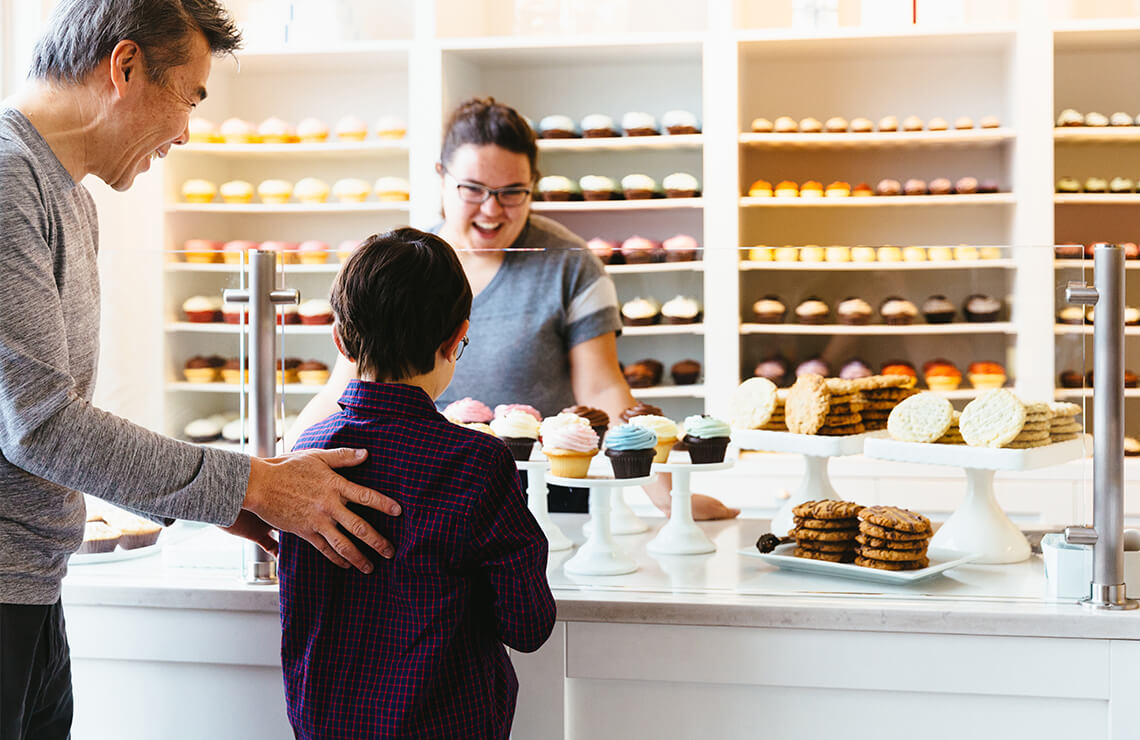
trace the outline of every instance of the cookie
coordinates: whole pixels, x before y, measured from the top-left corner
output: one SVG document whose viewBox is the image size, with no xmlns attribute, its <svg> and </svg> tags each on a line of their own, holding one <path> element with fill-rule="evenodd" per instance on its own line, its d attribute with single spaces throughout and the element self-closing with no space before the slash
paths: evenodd
<svg viewBox="0 0 1140 740">
<path fill-rule="evenodd" d="M 1028 419 L 1022 427 L 1021 433 L 1041 431 L 1048 431 L 1051 426 L 1051 422 L 1048 420 L 1035 421 L 1031 422 Z"/>
<path fill-rule="evenodd" d="M 803 434 L 815 434 L 823 425 L 830 403 L 830 396 L 825 379 L 821 376 L 808 373 L 798 377 L 795 383 L 790 390 L 785 407 L 786 424 L 791 432 Z"/>
<path fill-rule="evenodd" d="M 840 436 L 866 433 L 866 427 L 861 423 L 853 424 L 837 426 L 823 426 L 815 433 L 822 436 Z"/>
<path fill-rule="evenodd" d="M 953 407 L 950 401 L 939 395 L 931 392 L 923 392 L 910 397 L 900 402 L 889 415 L 887 429 L 892 438 L 901 441 L 923 443 L 933 442 L 946 433 L 950 427 L 953 419 Z"/>
<path fill-rule="evenodd" d="M 863 506 L 854 502 L 835 500 L 817 500 L 805 502 L 793 507 L 792 512 L 794 516 L 807 519 L 831 520 L 838 519 L 855 519 L 863 509 Z"/>
<path fill-rule="evenodd" d="M 872 401 L 895 400 L 901 400 L 918 392 L 909 387 L 887 387 L 864 390 L 860 391 L 863 396 Z M 906 377 L 904 376 L 894 376 L 897 377 Z"/>
<path fill-rule="evenodd" d="M 856 545 L 853 541 L 831 542 L 805 539 L 797 541 L 798 548 L 821 552 L 850 552 L 854 553 L 856 549 Z"/>
<path fill-rule="evenodd" d="M 885 549 L 880 549 L 864 546 L 857 549 L 857 554 L 864 558 L 873 560 L 897 562 L 918 561 L 926 559 L 925 549 L 913 550 Z"/>
<path fill-rule="evenodd" d="M 918 533 L 906 532 L 882 527 L 862 520 L 859 527 L 859 532 L 876 538 L 898 542 L 913 542 L 927 540 L 932 536 L 929 532 Z"/>
<path fill-rule="evenodd" d="M 855 564 L 860 566 L 885 570 L 918 570 L 929 566 L 929 561 L 925 558 L 914 561 L 884 561 L 865 558 L 857 555 L 854 560 Z"/>
<path fill-rule="evenodd" d="M 1082 425 L 1078 422 L 1073 421 L 1071 422 L 1067 421 L 1062 423 L 1052 425 L 1049 430 L 1052 435 L 1060 434 L 1075 433 L 1082 431 Z"/>
<path fill-rule="evenodd" d="M 893 375 L 873 375 L 867 377 L 846 381 L 856 390 L 860 392 L 886 392 L 912 388 L 916 380 L 907 376 Z"/>
<path fill-rule="evenodd" d="M 1042 439 L 1037 439 L 1026 441 L 1012 441 L 1003 445 L 1003 449 L 1026 449 L 1047 446 L 1054 441 L 1048 436 Z"/>
<path fill-rule="evenodd" d="M 759 429 L 769 422 L 775 410 L 777 403 L 776 385 L 766 378 L 754 377 L 743 381 L 731 395 L 732 414 L 730 418 L 732 427 L 740 429 Z"/>
<path fill-rule="evenodd" d="M 1052 436 L 1051 441 L 1053 443 L 1065 441 L 1078 438 L 1080 435 L 1080 433 L 1068 433 L 1066 434 L 1060 434 Z"/>
<path fill-rule="evenodd" d="M 928 543 L 927 539 L 908 541 L 902 541 L 881 539 L 861 532 L 854 538 L 858 544 L 875 549 L 908 550 L 926 550 Z"/>
<path fill-rule="evenodd" d="M 1081 413 L 1081 406 L 1077 404 L 1069 402 L 1060 402 L 1054 401 L 1047 404 L 1054 418 L 1062 418 L 1075 417 Z"/>
<path fill-rule="evenodd" d="M 849 553 L 845 553 L 825 552 L 809 550 L 797 547 L 792 553 L 796 557 L 834 562 L 853 562 L 855 556 L 853 550 Z"/>
<path fill-rule="evenodd" d="M 928 518 L 916 512 L 893 506 L 872 506 L 863 508 L 857 515 L 862 523 L 868 523 L 886 529 L 915 534 L 931 533 L 931 524 Z M 888 536 L 883 539 L 894 539 Z"/>
<path fill-rule="evenodd" d="M 1015 438 L 1020 431 L 1025 421 L 1026 411 L 1025 405 L 1008 389 L 993 389 L 984 392 L 968 404 L 963 411 L 959 424 L 962 435 L 968 445 L 994 448 L 1001 447 Z"/>
<path fill-rule="evenodd" d="M 827 530 L 800 528 L 798 527 L 790 530 L 789 535 L 798 540 L 816 540 L 824 542 L 838 542 L 848 540 L 853 541 L 855 536 L 859 530 L 854 528 Z"/>
<path fill-rule="evenodd" d="M 859 414 L 848 414 L 844 415 L 836 414 L 829 414 L 826 418 L 823 426 L 827 427 L 848 426 L 860 423 L 862 419 Z"/>
<path fill-rule="evenodd" d="M 850 518 L 832 519 L 821 519 L 794 517 L 794 523 L 799 527 L 810 529 L 857 529 L 858 525 L 858 519 L 854 517 Z"/>
</svg>

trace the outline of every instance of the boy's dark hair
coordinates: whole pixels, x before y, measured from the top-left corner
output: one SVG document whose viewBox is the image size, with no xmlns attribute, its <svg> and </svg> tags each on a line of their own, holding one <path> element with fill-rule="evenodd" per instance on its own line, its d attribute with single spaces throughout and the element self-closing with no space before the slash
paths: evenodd
<svg viewBox="0 0 1140 740">
<path fill-rule="evenodd" d="M 223 55 L 241 47 L 241 36 L 231 16 L 218 0 L 62 0 L 56 8 L 45 32 L 35 46 L 28 78 L 77 84 L 110 55 L 117 43 L 126 40 L 135 41 L 143 51 L 148 79 L 157 84 L 164 84 L 168 70 L 189 62 L 191 33 L 202 32 L 213 55 Z"/>
<path fill-rule="evenodd" d="M 434 368 L 436 352 L 470 314 L 473 293 L 453 247 L 437 236 L 408 226 L 369 237 L 344 264 L 332 286 L 330 297 L 335 319 L 335 328 L 345 351 L 357 364 L 360 372 L 379 381 L 394 381 L 429 372 Z"/>
<path fill-rule="evenodd" d="M 446 167 L 457 149 L 469 143 L 478 146 L 495 145 L 512 152 L 525 155 L 528 159 L 533 180 L 538 180 L 536 135 L 526 119 L 514 109 L 487 96 L 488 98 L 470 98 L 462 102 L 452 113 L 446 125 L 441 149 L 440 162 Z"/>
</svg>

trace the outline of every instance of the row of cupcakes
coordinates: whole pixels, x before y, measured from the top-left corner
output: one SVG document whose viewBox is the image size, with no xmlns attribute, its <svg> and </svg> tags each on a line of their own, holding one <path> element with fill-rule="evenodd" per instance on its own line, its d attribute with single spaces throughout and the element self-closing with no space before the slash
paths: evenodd
<svg viewBox="0 0 1140 740">
<path fill-rule="evenodd" d="M 249 442 L 251 423 L 240 418 L 237 412 L 227 412 L 193 420 L 185 425 L 182 436 L 188 441 L 200 444 L 221 441 L 237 444 Z M 283 436 L 284 432 L 296 422 L 297 416 L 291 414 L 275 420 L 275 436 L 279 441 Z"/>
<path fill-rule="evenodd" d="M 628 364 L 620 363 L 621 369 L 628 385 L 632 388 L 647 388 L 661 385 L 664 374 L 664 364 L 655 358 L 646 358 Z M 680 360 L 670 366 L 670 375 L 675 385 L 691 385 L 697 383 L 701 376 L 702 367 L 700 362 L 692 358 Z"/>
<path fill-rule="evenodd" d="M 226 358 L 216 355 L 195 355 L 188 359 L 183 366 L 183 375 L 189 383 L 211 383 L 218 382 L 237 384 L 248 380 L 248 357 L 243 359 L 235 357 Z M 315 359 L 303 360 L 297 358 L 289 357 L 281 359 L 276 372 L 276 382 L 288 384 L 299 383 L 307 385 L 322 385 L 327 382 L 330 373 L 327 364 Z"/>
<path fill-rule="evenodd" d="M 754 376 L 768 379 L 778 386 L 788 386 L 797 378 L 806 374 L 814 374 L 827 377 L 832 375 L 832 365 L 822 358 L 814 357 L 793 366 L 783 355 L 773 355 L 757 364 L 753 372 Z M 931 390 L 956 390 L 963 379 L 963 372 L 952 362 L 943 358 L 936 358 L 923 363 L 921 377 Z M 985 389 L 1004 386 L 1007 379 L 1004 367 L 999 363 L 991 361 L 975 361 L 968 365 L 966 375 L 975 389 Z M 847 380 L 869 377 L 875 374 L 869 365 L 860 358 L 852 358 L 841 365 L 837 377 Z M 894 359 L 881 363 L 878 375 L 904 375 L 918 380 L 921 376 L 913 363 L 902 359 Z"/>
<path fill-rule="evenodd" d="M 241 144 L 322 143 L 329 140 L 331 130 L 321 118 L 307 116 L 295 125 L 279 117 L 270 117 L 258 124 L 236 117 L 226 119 L 219 125 L 208 119 L 194 116 L 189 123 L 189 139 L 191 143 L 228 144 Z M 368 138 L 370 127 L 363 119 L 351 114 L 338 119 L 331 133 L 338 142 L 361 142 Z M 396 116 L 382 116 L 376 122 L 373 128 L 377 137 L 386 140 L 403 139 L 406 135 L 406 124 L 403 119 Z"/>
<path fill-rule="evenodd" d="M 1094 375 L 1092 369 L 1083 374 L 1079 370 L 1067 369 L 1060 373 L 1058 378 L 1060 386 L 1067 389 L 1093 388 Z M 1140 378 L 1134 370 L 1124 369 L 1123 384 L 1125 388 L 1135 388 L 1140 387 Z"/>
<path fill-rule="evenodd" d="M 774 121 L 763 117 L 753 118 L 750 128 L 753 133 L 847 133 L 896 132 L 947 131 L 952 127 L 946 118 L 934 117 L 927 121 L 915 115 L 907 116 L 900 121 L 896 116 L 888 115 L 879 119 L 877 126 L 871 119 L 864 117 L 857 117 L 849 121 L 840 115 L 828 118 L 823 122 L 813 117 L 806 117 L 799 120 L 786 115 L 776 117 Z M 959 116 L 954 119 L 953 128 L 957 130 L 967 130 L 975 128 L 975 122 L 968 116 Z M 996 116 L 988 115 L 980 119 L 977 126 L 984 129 L 998 128 L 1002 125 Z"/>
<path fill-rule="evenodd" d="M 626 175 L 619 180 L 605 175 L 590 174 L 576 180 L 560 175 L 548 175 L 540 178 L 535 193 L 535 200 L 555 202 L 577 201 L 638 200 L 661 198 L 685 198 L 701 196 L 701 186 L 699 180 L 691 174 L 683 172 L 675 172 L 664 177 L 660 183 L 649 175 L 638 173 Z"/>
<path fill-rule="evenodd" d="M 632 236 L 620 241 L 594 237 L 587 242 L 587 246 L 595 256 L 605 264 L 644 264 L 666 262 L 680 262 L 698 260 L 702 249 L 695 238 L 687 234 L 677 234 L 660 242 L 638 235 Z"/>
<path fill-rule="evenodd" d="M 537 442 L 550 461 L 552 474 L 559 477 L 586 478 L 592 458 L 604 447 L 616 478 L 634 478 L 648 476 L 653 462 L 666 462 L 673 447 L 682 441 L 693 463 L 722 462 L 729 441 L 730 429 L 727 423 L 706 415 L 689 416 L 681 426 L 662 415 L 660 409 L 642 404 L 623 411 L 623 423 L 609 429 L 609 416 L 599 409 L 582 406 L 569 407 L 556 415 L 543 418 L 537 410 L 525 404 L 502 404 L 493 411 L 477 400 L 468 397 L 451 403 L 442 412 L 450 421 L 502 439 L 516 460 L 529 460 Z"/>
<path fill-rule="evenodd" d="M 836 263 L 857 262 L 881 262 L 886 263 L 909 262 L 927 262 L 972 261 L 982 259 L 998 259 L 1002 257 L 1002 248 L 997 246 L 984 246 L 978 247 L 969 245 L 949 246 L 879 246 L 826 246 L 812 245 L 796 246 L 788 245 L 776 247 L 763 245 L 744 248 L 747 261 L 764 262 L 832 262 Z"/>
<path fill-rule="evenodd" d="M 1063 176 L 1057 180 L 1055 188 L 1056 192 L 1062 194 L 1091 193 L 1103 194 L 1107 193 L 1118 194 L 1125 194 L 1137 192 L 1137 182 L 1130 178 L 1117 176 L 1110 179 L 1094 176 L 1086 178 L 1083 183 L 1079 180 L 1070 176 Z"/>
<path fill-rule="evenodd" d="M 263 204 L 287 204 L 294 198 L 298 202 L 308 204 L 322 204 L 328 202 L 330 194 L 342 203 L 364 203 L 373 193 L 380 202 L 393 202 L 408 201 L 410 192 L 410 184 L 404 177 L 382 176 L 371 184 L 366 180 L 359 178 L 343 178 L 336 181 L 331 187 L 323 180 L 313 177 L 306 177 L 294 183 L 281 179 L 267 179 L 260 182 L 256 187 L 256 193 Z M 238 205 L 252 203 L 255 192 L 255 187 L 250 183 L 241 179 L 224 182 L 219 186 L 210 180 L 195 178 L 184 181 L 181 187 L 182 198 L 186 203 L 205 204 L 214 202 L 219 193 L 224 204 Z"/>
<path fill-rule="evenodd" d="M 1004 304 L 1000 299 L 986 295 L 974 294 L 964 298 L 960 311 L 967 322 L 982 323 L 997 321 Z M 880 303 L 877 312 L 886 325 L 911 325 L 917 320 L 921 310 L 911 300 L 892 295 Z M 856 297 L 847 297 L 835 306 L 835 318 L 840 325 L 868 325 L 877 313 L 866 300 Z M 832 308 L 827 302 L 816 296 L 811 296 L 798 303 L 792 313 L 797 323 L 808 325 L 826 324 L 832 322 Z M 922 304 L 921 315 L 929 324 L 945 324 L 953 322 L 957 317 L 957 306 L 944 295 L 937 294 L 929 297 Z M 753 317 L 757 323 L 770 324 L 782 323 L 788 313 L 787 304 L 776 295 L 768 295 L 752 303 Z"/>
<path fill-rule="evenodd" d="M 746 196 L 762 198 L 766 197 L 837 198 L 850 197 L 978 194 L 990 194 L 1000 192 L 1000 184 L 994 179 L 979 180 L 973 177 L 965 176 L 952 181 L 944 176 L 928 181 L 918 178 L 910 178 L 902 182 L 889 178 L 882 179 L 872 188 L 870 184 L 865 182 L 858 183 L 854 188 L 847 181 L 833 181 L 825 187 L 820 181 L 808 180 L 801 184 L 791 180 L 781 180 L 774 185 L 769 180 L 757 179 L 749 186 Z"/>
<path fill-rule="evenodd" d="M 293 242 L 272 240 L 260 242 L 249 240 L 231 240 L 226 242 L 204 239 L 191 239 L 184 242 L 179 254 L 185 262 L 199 264 L 245 264 L 247 252 L 256 250 L 276 252 L 278 262 L 285 264 L 325 264 L 333 254 L 343 262 L 360 244 L 360 240 L 342 240 L 335 249 L 325 242 L 318 240 L 308 240 L 301 242 Z"/>
<path fill-rule="evenodd" d="M 1091 259 L 1094 257 L 1095 245 L 1103 242 L 1091 242 L 1086 244 L 1070 243 L 1055 245 L 1054 250 L 1055 257 L 1062 259 L 1079 259 L 1083 257 Z M 1140 244 L 1129 242 L 1120 242 L 1116 245 L 1123 250 L 1126 259 L 1140 259 Z"/>
<path fill-rule="evenodd" d="M 627 326 L 648 326 L 663 322 L 667 324 L 687 324 L 698 323 L 702 317 L 703 309 L 701 304 L 695 297 L 679 295 L 663 304 L 651 297 L 636 297 L 622 304 L 620 311 L 623 323 Z"/>
<path fill-rule="evenodd" d="M 241 322 L 243 314 L 248 314 L 248 304 L 225 303 L 221 297 L 215 296 L 196 295 L 186 299 L 181 307 L 187 321 L 193 323 L 218 323 L 237 324 Z M 298 304 L 284 304 L 276 306 L 277 324 L 298 324 L 313 325 L 332 324 L 333 318 L 331 303 L 325 299 L 307 299 Z"/>
<path fill-rule="evenodd" d="M 632 111 L 621 115 L 619 124 L 609 115 L 598 113 L 588 114 L 578 122 L 566 115 L 553 114 L 542 117 L 535 129 L 539 137 L 545 139 L 592 138 L 606 138 L 622 136 L 636 137 L 640 136 L 696 134 L 701 132 L 701 126 L 697 117 L 688 110 L 668 110 L 662 115 L 660 125 L 655 115 L 642 111 Z"/>
<path fill-rule="evenodd" d="M 1067 108 L 1060 112 L 1056 120 L 1056 127 L 1102 127 L 1111 126 L 1115 127 L 1140 126 L 1140 114 L 1134 116 L 1128 113 L 1120 111 L 1112 113 L 1109 117 L 1094 111 L 1084 114 L 1072 108 Z"/>
</svg>

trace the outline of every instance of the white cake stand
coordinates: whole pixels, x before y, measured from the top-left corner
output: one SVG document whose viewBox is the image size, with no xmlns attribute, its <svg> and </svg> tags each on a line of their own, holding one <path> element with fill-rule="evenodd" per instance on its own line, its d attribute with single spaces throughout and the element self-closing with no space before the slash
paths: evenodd
<svg viewBox="0 0 1140 740">
<path fill-rule="evenodd" d="M 994 494 L 994 474 L 998 470 L 1021 471 L 1045 467 L 1080 458 L 1086 454 L 1086 441 L 1083 437 L 1042 447 L 1023 449 L 998 449 L 939 444 L 908 443 L 882 438 L 868 440 L 864 451 L 867 456 L 886 460 L 963 467 L 967 479 L 965 500 L 931 538 L 930 547 L 977 554 L 974 563 L 999 564 L 1022 562 L 1029 557 L 1031 550 L 1026 538 L 1000 507 Z"/>
<path fill-rule="evenodd" d="M 518 469 L 527 472 L 528 483 L 527 487 L 528 507 L 548 540 L 548 551 L 568 550 L 573 546 L 572 542 L 551 519 L 548 508 L 548 491 L 546 479 L 546 472 L 550 466 L 548 460 L 515 461 Z"/>
<path fill-rule="evenodd" d="M 647 531 L 649 528 L 647 524 L 637 516 L 625 501 L 624 494 L 624 488 L 613 488 L 610 494 L 610 532 L 615 535 L 626 535 L 637 534 Z M 583 532 L 589 537 L 594 523 L 590 518 L 583 526 Z"/>
<path fill-rule="evenodd" d="M 588 539 L 563 566 L 564 571 L 571 574 L 595 576 L 618 575 L 634 572 L 639 568 L 631 557 L 616 548 L 609 521 L 611 489 L 632 485 L 646 484 L 653 480 L 653 476 L 629 479 L 620 479 L 596 477 L 578 478 L 566 478 L 549 476 L 548 483 L 570 487 L 589 488 L 589 506 L 591 517 L 597 524 L 588 535 Z"/>
<path fill-rule="evenodd" d="M 732 440 L 740 449 L 795 453 L 803 455 L 805 463 L 805 474 L 798 490 L 787 499 L 771 520 L 771 532 L 783 538 L 793 526 L 793 508 L 808 501 L 841 499 L 831 483 L 828 471 L 829 460 L 833 457 L 856 455 L 863 453 L 865 439 L 886 434 L 879 432 L 840 436 L 810 435 L 779 431 L 759 430 L 733 430 Z"/>
<path fill-rule="evenodd" d="M 653 463 L 654 472 L 672 472 L 671 511 L 670 518 L 658 533 L 647 545 L 647 549 L 653 553 L 669 555 L 690 555 L 716 552 L 716 546 L 695 523 L 692 514 L 692 494 L 690 486 L 691 473 L 730 469 L 735 464 L 733 460 L 726 460 L 722 462 L 697 464 L 688 462 Z"/>
</svg>

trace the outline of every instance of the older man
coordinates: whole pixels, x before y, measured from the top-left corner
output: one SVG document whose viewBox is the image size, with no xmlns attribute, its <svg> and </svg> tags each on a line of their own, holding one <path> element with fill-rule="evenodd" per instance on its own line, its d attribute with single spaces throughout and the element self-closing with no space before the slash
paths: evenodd
<svg viewBox="0 0 1140 740">
<path fill-rule="evenodd" d="M 59 593 L 68 557 L 82 541 L 85 518 L 82 491 L 159 519 L 193 519 L 221 525 L 275 552 L 270 527 L 296 532 L 338 565 L 369 571 L 373 567 L 347 536 L 348 532 L 387 557 L 391 546 L 345 505 L 352 501 L 396 516 L 400 509 L 392 500 L 346 481 L 331 469 L 360 463 L 365 453 L 348 449 L 263 460 L 177 442 L 91 406 L 98 347 L 97 221 L 92 198 L 79 181 L 91 173 L 118 190 L 126 190 L 154 158 L 187 141 L 189 115 L 204 98 L 212 56 L 232 52 L 241 42 L 231 19 L 216 0 L 62 0 L 35 51 L 27 89 L 0 107 L 0 539 L 0 738 L 66 738 L 72 713 L 70 666 Z"/>
</svg>

